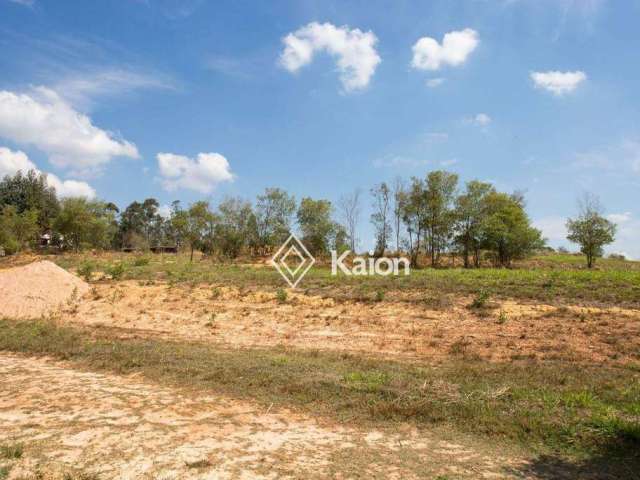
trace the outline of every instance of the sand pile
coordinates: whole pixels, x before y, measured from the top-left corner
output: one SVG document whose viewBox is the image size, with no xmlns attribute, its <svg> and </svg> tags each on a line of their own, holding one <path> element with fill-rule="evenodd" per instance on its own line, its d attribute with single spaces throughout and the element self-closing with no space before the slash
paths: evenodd
<svg viewBox="0 0 640 480">
<path fill-rule="evenodd" d="M 49 261 L 40 261 L 23 266 L 0 271 L 0 317 L 19 318 L 31 318 L 49 314 L 68 302 L 75 295 L 78 299 L 89 290 L 89 284 Z"/>
</svg>

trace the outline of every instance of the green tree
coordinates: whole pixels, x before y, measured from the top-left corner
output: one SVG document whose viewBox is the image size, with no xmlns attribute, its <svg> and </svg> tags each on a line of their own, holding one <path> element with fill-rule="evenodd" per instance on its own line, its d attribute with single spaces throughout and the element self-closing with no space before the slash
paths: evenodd
<svg viewBox="0 0 640 480">
<path fill-rule="evenodd" d="M 478 268 L 480 259 L 480 247 L 482 230 L 482 226 L 487 214 L 487 205 L 485 199 L 488 194 L 495 191 L 491 184 L 475 180 L 467 182 L 465 191 L 456 198 L 455 205 L 456 228 L 457 232 L 455 240 L 460 247 L 462 254 L 465 268 L 469 268 L 470 264 L 469 257 L 473 254 L 474 266 Z"/>
<path fill-rule="evenodd" d="M 304 197 L 301 202 L 297 212 L 297 218 L 298 224 L 302 233 L 302 241 L 308 250 L 313 254 L 323 254 L 327 253 L 330 247 L 332 238 L 335 236 L 335 223 L 331 220 L 332 208 L 331 202 L 327 200 L 314 200 L 308 197 Z"/>
<path fill-rule="evenodd" d="M 62 200 L 59 214 L 56 218 L 54 224 L 55 231 L 64 237 L 64 244 L 71 246 L 77 252 L 86 246 L 93 248 L 107 249 L 112 245 L 117 227 L 115 217 L 116 213 L 113 208 L 113 204 L 96 201 L 90 201 L 85 198 L 70 197 Z"/>
<path fill-rule="evenodd" d="M 147 198 L 142 203 L 135 201 L 130 204 L 122 213 L 120 217 L 120 223 L 118 235 L 121 246 L 143 249 L 147 249 L 151 246 L 156 246 L 162 243 L 165 230 L 165 220 L 158 214 L 159 204 L 155 198 Z"/>
<path fill-rule="evenodd" d="M 428 244 L 428 249 L 431 256 L 431 263 L 434 267 L 439 264 L 440 255 L 449 243 L 453 235 L 453 228 L 455 220 L 455 214 L 453 206 L 458 180 L 458 175 L 444 171 L 431 171 L 427 176 L 424 193 L 425 210 L 424 227 Z"/>
<path fill-rule="evenodd" d="M 603 246 L 612 243 L 615 239 L 616 225 L 602 216 L 602 209 L 597 198 L 587 194 L 580 202 L 580 211 L 578 217 L 574 219 L 568 219 L 566 225 L 568 233 L 567 239 L 580 245 L 581 251 L 587 258 L 587 266 L 589 269 L 593 267 L 597 258 L 603 256 Z"/>
<path fill-rule="evenodd" d="M 296 203 L 295 198 L 282 189 L 276 188 L 267 188 L 264 194 L 257 197 L 255 217 L 256 221 L 256 225 L 258 246 L 263 249 L 276 247 L 286 240 L 290 233 L 292 220 L 296 210 Z"/>
<path fill-rule="evenodd" d="M 256 249 L 260 241 L 258 237 L 256 216 L 253 211 L 251 203 L 240 198 L 234 197 L 230 197 L 225 199 L 218 207 L 218 212 L 219 222 L 216 228 L 216 243 L 222 255 L 228 258 L 235 258 L 239 256 L 245 248 L 250 249 Z"/>
<path fill-rule="evenodd" d="M 15 207 L 17 213 L 21 214 L 26 211 L 37 211 L 38 215 L 37 222 L 41 233 L 42 232 L 52 227 L 53 222 L 59 211 L 59 202 L 54 188 L 49 186 L 45 174 L 38 174 L 34 170 L 30 170 L 26 175 L 19 171 L 14 176 L 5 176 L 0 183 L 0 209 L 7 205 L 11 205 Z"/>
<path fill-rule="evenodd" d="M 208 202 L 204 201 L 199 201 L 192 204 L 188 210 L 182 210 L 177 203 L 174 203 L 174 208 L 171 218 L 171 224 L 177 235 L 180 240 L 188 244 L 190 251 L 190 261 L 193 261 L 194 252 L 197 248 L 201 248 L 207 235 L 210 231 L 214 215 L 210 210 Z"/>
<path fill-rule="evenodd" d="M 392 228 L 390 220 L 391 216 L 391 203 L 392 191 L 384 181 L 372 188 L 370 192 L 373 198 L 373 212 L 371 216 L 371 222 L 375 228 L 376 242 L 374 255 L 377 257 L 383 256 L 387 248 L 392 232 Z"/>
<path fill-rule="evenodd" d="M 410 254 L 411 267 L 418 267 L 418 256 L 422 246 L 423 232 L 427 214 L 425 198 L 425 184 L 423 180 L 412 177 L 410 186 L 401 199 L 402 202 L 400 206 L 402 219 L 408 235 L 408 247 Z"/>
<path fill-rule="evenodd" d="M 5 253 L 12 254 L 20 251 L 29 244 L 34 242 L 39 231 L 38 218 L 38 212 L 35 210 L 27 210 L 20 213 L 14 205 L 5 205 L 0 214 L 0 246 L 4 248 Z"/>
<path fill-rule="evenodd" d="M 482 225 L 482 238 L 481 247 L 491 252 L 495 264 L 507 267 L 511 266 L 513 260 L 524 258 L 535 250 L 543 247 L 544 243 L 540 231 L 532 227 L 529 218 L 526 213 L 521 199 L 504 193 L 490 192 L 485 196 L 486 217 Z"/>
</svg>

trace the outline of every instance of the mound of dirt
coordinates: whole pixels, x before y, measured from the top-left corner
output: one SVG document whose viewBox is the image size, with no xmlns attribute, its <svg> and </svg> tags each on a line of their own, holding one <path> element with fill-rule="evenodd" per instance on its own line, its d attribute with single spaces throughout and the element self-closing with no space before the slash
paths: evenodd
<svg viewBox="0 0 640 480">
<path fill-rule="evenodd" d="M 49 261 L 40 261 L 23 266 L 0 271 L 0 317 L 19 318 L 36 318 L 50 313 L 74 297 L 79 298 L 89 290 L 89 284 Z"/>
</svg>

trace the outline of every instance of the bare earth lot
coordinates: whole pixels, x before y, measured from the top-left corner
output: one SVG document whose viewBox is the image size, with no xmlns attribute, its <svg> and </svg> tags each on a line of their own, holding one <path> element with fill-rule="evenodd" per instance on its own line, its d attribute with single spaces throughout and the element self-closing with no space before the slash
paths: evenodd
<svg viewBox="0 0 640 480">
<path fill-rule="evenodd" d="M 40 270 L 60 276 L 57 285 L 72 285 L 54 299 L 41 289 L 21 304 L 13 298 L 36 280 L 12 289 L 12 310 L 0 314 L 15 317 L 16 305 L 22 318 L 45 316 L 47 326 L 26 323 L 13 327 L 12 319 L 0 325 L 0 479 L 32 479 L 333 478 L 422 478 L 448 480 L 463 478 L 639 478 L 634 444 L 640 446 L 640 309 L 634 300 L 617 303 L 575 301 L 547 302 L 519 296 L 482 298 L 455 290 L 438 296 L 413 288 L 386 291 L 377 301 L 339 294 L 299 290 L 282 293 L 268 283 L 246 286 L 243 281 L 203 279 L 192 273 L 194 281 L 175 281 L 132 269 L 123 280 L 113 280 L 98 272 L 90 286 L 48 267 Z M 217 373 L 220 364 L 199 357 L 209 352 L 229 352 L 231 379 Z M 262 372 L 247 359 L 273 348 L 281 350 L 265 354 L 269 364 Z M 558 447 L 569 457 L 556 461 L 544 456 Z M 342 354 L 347 370 L 336 372 Z M 326 414 L 333 408 L 342 410 L 339 416 Z M 369 414 L 373 421 L 353 420 Z M 175 381 L 192 375 L 193 382 Z M 7 279 L 14 273 L 0 269 Z M 623 460 L 609 460 L 620 453 Z"/>
</svg>

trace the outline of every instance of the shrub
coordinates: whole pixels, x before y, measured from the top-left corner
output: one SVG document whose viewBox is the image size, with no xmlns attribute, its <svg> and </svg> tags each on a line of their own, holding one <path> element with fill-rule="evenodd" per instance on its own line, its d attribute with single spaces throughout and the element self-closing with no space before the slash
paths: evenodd
<svg viewBox="0 0 640 480">
<path fill-rule="evenodd" d="M 105 269 L 106 273 L 114 280 L 118 280 L 121 279 L 127 269 L 123 263 L 118 263 L 109 266 Z"/>
<path fill-rule="evenodd" d="M 94 263 L 89 261 L 85 261 L 80 264 L 77 270 L 78 274 L 87 282 L 91 281 L 93 273 L 95 269 Z"/>
<path fill-rule="evenodd" d="M 284 303 L 287 301 L 288 295 L 287 291 L 283 289 L 278 289 L 276 293 L 276 298 L 279 303 Z"/>
<path fill-rule="evenodd" d="M 490 296 L 488 292 L 486 290 L 482 290 L 478 292 L 476 296 L 473 300 L 469 307 L 475 309 L 480 309 L 486 307 Z"/>
<path fill-rule="evenodd" d="M 136 257 L 134 260 L 133 265 L 137 267 L 144 266 L 148 265 L 150 262 L 150 258 L 148 257 L 143 256 L 139 257 Z"/>
</svg>

